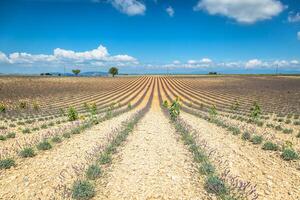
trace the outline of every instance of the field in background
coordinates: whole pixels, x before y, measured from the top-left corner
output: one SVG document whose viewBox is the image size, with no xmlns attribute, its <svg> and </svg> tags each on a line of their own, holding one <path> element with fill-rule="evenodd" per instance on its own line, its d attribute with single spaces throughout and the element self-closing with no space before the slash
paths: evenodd
<svg viewBox="0 0 300 200">
<path fill-rule="evenodd" d="M 233 197 L 237 199 L 300 199 L 300 164 L 299 160 L 300 146 L 300 78 L 295 76 L 138 76 L 112 78 L 62 77 L 0 77 L 0 199 L 37 199 L 42 197 L 62 199 L 74 198 L 74 182 L 87 179 L 95 189 L 92 196 L 96 199 L 126 199 L 135 198 L 142 199 L 151 198 L 208 199 Z M 181 110 L 177 120 L 173 121 L 169 119 L 171 104 L 178 97 Z M 88 178 L 86 172 L 91 164 L 99 166 L 103 174 L 95 179 Z M 123 129 L 127 131 L 121 142 L 116 144 L 116 150 L 106 150 L 120 134 L 124 134 Z M 199 160 L 194 150 L 196 145 L 205 156 L 205 161 Z M 224 191 L 219 191 L 218 181 L 224 182 Z M 214 172 L 203 172 L 203 166 L 210 167 Z M 24 156 L 24 149 L 30 149 L 30 156 Z M 140 173 L 141 179 L 136 180 L 132 176 Z M 129 183 L 123 190 L 116 186 Z M 108 156 L 107 161 L 99 163 L 99 155 L 101 160 Z M 213 183 L 209 182 L 212 177 L 219 178 Z M 191 139 L 187 139 L 186 132 L 192 134 Z M 183 141 L 178 143 L 180 136 Z M 154 193 L 162 195 L 157 197 Z"/>
</svg>

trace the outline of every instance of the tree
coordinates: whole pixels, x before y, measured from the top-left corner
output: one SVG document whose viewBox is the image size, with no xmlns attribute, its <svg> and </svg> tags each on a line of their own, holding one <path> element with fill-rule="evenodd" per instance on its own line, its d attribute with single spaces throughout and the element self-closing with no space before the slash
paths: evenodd
<svg viewBox="0 0 300 200">
<path fill-rule="evenodd" d="M 118 68 L 114 67 L 112 67 L 109 69 L 109 73 L 112 74 L 113 77 L 118 74 Z"/>
<path fill-rule="evenodd" d="M 75 75 L 76 76 L 82 71 L 78 69 L 73 69 L 72 71 Z"/>
</svg>

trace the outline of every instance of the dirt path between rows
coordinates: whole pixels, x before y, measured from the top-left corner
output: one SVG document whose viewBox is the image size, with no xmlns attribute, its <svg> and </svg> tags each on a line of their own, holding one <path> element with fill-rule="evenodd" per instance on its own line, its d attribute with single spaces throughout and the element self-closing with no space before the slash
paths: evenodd
<svg viewBox="0 0 300 200">
<path fill-rule="evenodd" d="M 234 175 L 239 175 L 242 179 L 250 181 L 253 184 L 257 184 L 257 188 L 259 196 L 259 199 L 263 199 L 267 200 L 271 199 L 276 200 L 296 200 L 300 199 L 300 171 L 298 171 L 287 163 L 270 152 L 268 157 L 267 153 L 259 150 L 251 144 L 243 142 L 240 138 L 234 136 L 225 130 L 204 120 L 187 113 L 182 113 L 181 116 L 185 122 L 194 128 L 199 133 L 199 137 L 206 140 L 209 147 L 215 149 L 216 151 L 223 161 L 227 160 L 229 163 L 229 168 Z"/>
<path fill-rule="evenodd" d="M 24 200 L 47 199 L 61 199 L 61 196 L 55 193 L 55 187 L 61 183 L 60 173 L 65 170 L 64 176 L 67 177 L 63 180 L 66 187 L 71 187 L 72 183 L 78 178 L 77 170 L 74 170 L 72 166 L 80 167 L 81 166 L 85 167 L 88 165 L 86 157 L 96 145 L 105 144 L 107 141 L 107 135 L 112 132 L 117 128 L 121 126 L 122 122 L 127 120 L 139 110 L 145 106 L 148 101 L 152 89 L 150 89 L 141 103 L 135 109 L 107 121 L 105 121 L 78 135 L 74 135 L 69 139 L 57 145 L 52 149 L 47 151 L 32 158 L 25 159 L 22 163 L 20 163 L 14 168 L 1 172 L 0 179 L 0 199 L 20 199 Z M 80 172 L 84 173 L 85 169 L 81 169 Z"/>
<path fill-rule="evenodd" d="M 107 170 L 108 172 L 97 182 L 96 195 L 95 199 L 107 199 L 111 200 L 132 199 L 190 199 L 207 199 L 206 193 L 203 189 L 203 181 L 198 176 L 196 167 L 193 162 L 192 156 L 183 144 L 177 137 L 174 129 L 162 112 L 159 106 L 159 102 L 157 94 L 157 90 L 155 90 L 153 102 L 149 112 L 143 117 L 125 143 L 114 157 L 112 165 Z"/>
</svg>

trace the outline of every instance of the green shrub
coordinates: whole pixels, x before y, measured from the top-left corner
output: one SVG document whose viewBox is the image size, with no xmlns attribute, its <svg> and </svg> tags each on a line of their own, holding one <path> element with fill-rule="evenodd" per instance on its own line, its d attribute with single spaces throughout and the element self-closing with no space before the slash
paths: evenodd
<svg viewBox="0 0 300 200">
<path fill-rule="evenodd" d="M 68 132 L 66 133 L 64 133 L 63 136 L 65 138 L 70 138 L 71 136 L 72 135 Z"/>
<path fill-rule="evenodd" d="M 255 135 L 255 137 L 254 135 L 251 139 L 251 142 L 254 144 L 261 144 L 263 140 L 262 136 Z"/>
<path fill-rule="evenodd" d="M 168 108 L 169 107 L 168 102 L 166 99 L 164 102 L 163 100 L 163 106 L 164 108 Z"/>
<path fill-rule="evenodd" d="M 61 143 L 62 141 L 62 139 L 58 136 L 54 136 L 51 140 L 52 142 L 57 143 Z"/>
<path fill-rule="evenodd" d="M 12 123 L 8 125 L 10 126 L 9 127 L 13 128 L 17 126 L 16 125 Z"/>
<path fill-rule="evenodd" d="M 233 135 L 237 135 L 240 134 L 240 129 L 236 127 L 232 127 L 232 126 L 227 129 L 232 132 Z"/>
<path fill-rule="evenodd" d="M 24 149 L 20 151 L 19 155 L 24 158 L 30 157 L 34 157 L 35 155 L 34 149 L 29 147 L 28 147 L 24 148 Z"/>
<path fill-rule="evenodd" d="M 72 191 L 72 198 L 78 200 L 86 200 L 90 199 L 95 195 L 95 191 L 94 187 L 90 182 L 86 181 L 77 181 L 73 184 Z"/>
<path fill-rule="evenodd" d="M 296 125 L 300 125 L 300 121 L 294 121 L 294 123 L 292 124 Z"/>
<path fill-rule="evenodd" d="M 34 131 L 36 131 L 41 130 L 37 127 L 35 127 L 31 130 Z"/>
<path fill-rule="evenodd" d="M 215 170 L 214 166 L 209 163 L 206 162 L 202 164 L 199 169 L 200 173 L 206 175 L 210 175 L 214 173 L 215 171 Z"/>
<path fill-rule="evenodd" d="M 3 135 L 0 135 L 0 141 L 5 141 L 6 139 L 7 138 Z"/>
<path fill-rule="evenodd" d="M 212 105 L 209 110 L 209 112 L 210 120 L 216 119 L 215 118 L 217 114 L 217 110 L 215 105 Z"/>
<path fill-rule="evenodd" d="M 52 145 L 46 140 L 43 141 L 38 144 L 37 145 L 37 149 L 40 150 L 48 150 L 52 148 Z"/>
<path fill-rule="evenodd" d="M 169 108 L 169 112 L 171 119 L 172 120 L 176 120 L 180 113 L 180 107 L 181 107 L 179 102 L 179 98 L 177 97 L 172 103 L 170 107 Z"/>
<path fill-rule="evenodd" d="M 286 124 L 290 124 L 291 122 L 290 118 L 289 120 L 288 118 L 285 122 Z"/>
<path fill-rule="evenodd" d="M 129 102 L 127 107 L 129 108 L 127 109 L 131 109 L 132 107 L 131 103 Z"/>
<path fill-rule="evenodd" d="M 22 130 L 22 132 L 23 134 L 27 134 L 31 132 L 29 128 L 26 128 Z"/>
<path fill-rule="evenodd" d="M 16 165 L 14 160 L 10 158 L 5 158 L 7 159 L 0 160 L 0 169 L 8 169 Z"/>
<path fill-rule="evenodd" d="M 255 122 L 257 126 L 262 127 L 264 123 L 263 121 L 257 121 Z"/>
<path fill-rule="evenodd" d="M 249 132 L 244 132 L 242 135 L 242 139 L 245 140 L 250 140 L 251 138 L 251 136 Z"/>
<path fill-rule="evenodd" d="M 7 134 L 6 137 L 7 138 L 15 138 L 16 134 L 15 132 L 11 132 Z"/>
<path fill-rule="evenodd" d="M 278 145 L 269 141 L 268 141 L 264 143 L 262 149 L 267 150 L 275 151 L 278 150 L 279 146 L 278 148 Z"/>
<path fill-rule="evenodd" d="M 19 104 L 19 108 L 23 109 L 27 108 L 27 102 L 23 101 L 20 101 Z"/>
<path fill-rule="evenodd" d="M 276 121 L 281 122 L 285 121 L 284 120 L 283 118 L 280 118 Z"/>
<path fill-rule="evenodd" d="M 111 154 L 110 154 L 106 152 L 105 152 L 103 153 L 102 153 L 99 160 L 100 164 L 106 164 L 111 163 L 112 159 L 112 158 Z"/>
<path fill-rule="evenodd" d="M 71 106 L 68 110 L 68 117 L 69 121 L 74 121 L 78 119 L 79 117 L 78 118 L 78 113 L 76 109 L 72 107 Z"/>
<path fill-rule="evenodd" d="M 86 177 L 91 180 L 94 180 L 98 178 L 98 176 L 99 178 L 101 174 L 101 170 L 99 166 L 95 165 L 91 165 L 91 167 L 90 165 L 86 172 Z"/>
<path fill-rule="evenodd" d="M 299 156 L 297 152 L 294 152 L 296 151 L 290 148 L 285 148 L 282 153 L 281 155 L 283 159 L 288 161 L 290 160 L 294 160 L 299 158 Z"/>
<path fill-rule="evenodd" d="M 205 183 L 205 188 L 209 193 L 213 193 L 220 196 L 221 195 L 223 195 L 227 193 L 227 190 L 225 184 L 219 177 L 215 176 L 209 176 Z"/>
<path fill-rule="evenodd" d="M 0 113 L 2 113 L 6 112 L 6 108 L 5 104 L 1 103 L 0 104 Z"/>
<path fill-rule="evenodd" d="M 71 132 L 73 134 L 80 134 L 81 130 L 80 132 L 80 128 L 74 128 L 76 129 L 72 129 Z"/>
<path fill-rule="evenodd" d="M 293 129 L 289 129 L 285 128 L 284 130 L 283 128 L 283 133 L 287 134 L 291 134 L 293 131 Z"/>
<path fill-rule="evenodd" d="M 256 102 L 254 102 L 252 107 L 250 109 L 250 116 L 253 121 L 255 121 L 259 118 L 262 113 L 261 109 L 258 103 Z"/>
<path fill-rule="evenodd" d="M 275 126 L 275 130 L 280 131 L 283 129 L 280 125 L 276 125 L 278 126 Z"/>
</svg>

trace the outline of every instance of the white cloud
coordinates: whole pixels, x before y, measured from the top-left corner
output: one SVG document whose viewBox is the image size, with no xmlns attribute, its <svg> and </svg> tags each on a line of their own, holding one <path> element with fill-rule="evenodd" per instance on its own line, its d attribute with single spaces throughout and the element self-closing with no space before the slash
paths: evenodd
<svg viewBox="0 0 300 200">
<path fill-rule="evenodd" d="M 297 64 L 295 65 L 300 64 L 298 60 L 293 60 L 289 62 L 292 64 Z"/>
<path fill-rule="evenodd" d="M 70 64 L 75 65 L 77 64 L 88 65 L 88 64 L 100 66 L 109 65 L 115 65 L 120 66 L 125 65 L 138 64 L 138 60 L 135 58 L 126 54 L 122 55 L 116 55 L 112 56 L 107 52 L 107 48 L 101 45 L 97 48 L 89 51 L 77 52 L 71 50 L 67 50 L 59 48 L 55 48 L 52 55 L 38 54 L 33 55 L 33 54 L 21 52 L 23 53 L 18 52 L 12 53 L 7 56 L 4 53 L 0 52 L 0 63 L 19 64 L 30 64 L 33 66 L 40 64 L 50 66 L 60 64 Z"/>
<path fill-rule="evenodd" d="M 226 16 L 235 20 L 240 23 L 251 24 L 260 21 L 264 20 L 269 19 L 277 15 L 284 10 L 285 6 L 283 6 L 281 2 L 277 0 L 200 0 L 194 8 L 195 11 L 202 10 L 206 10 L 209 14 L 214 15 L 221 15 Z"/>
<path fill-rule="evenodd" d="M 284 69 L 299 69 L 300 71 L 300 62 L 297 60 L 271 60 L 267 61 L 258 59 L 253 59 L 246 61 L 237 61 L 217 62 L 212 60 L 208 58 L 204 58 L 200 60 L 188 60 L 185 62 L 179 63 L 172 61 L 174 62 L 167 64 L 161 66 L 175 69 L 176 68 L 184 68 L 197 69 L 195 68 L 202 69 L 213 69 L 215 70 L 222 69 L 273 69 L 277 67 Z"/>
<path fill-rule="evenodd" d="M 0 50 L 0 63 L 3 62 L 4 63 L 8 63 L 9 61 L 8 57 L 2 52 Z"/>
<path fill-rule="evenodd" d="M 300 22 L 300 13 L 299 12 L 295 13 L 293 12 L 289 12 L 288 18 L 288 22 L 295 23 L 296 22 Z"/>
<path fill-rule="evenodd" d="M 110 0 L 111 4 L 118 10 L 121 12 L 126 14 L 130 16 L 137 15 L 143 15 L 145 13 L 146 9 L 146 5 L 136 0 Z"/>
<path fill-rule="evenodd" d="M 170 6 L 166 9 L 166 11 L 170 17 L 173 17 L 175 13 L 174 9 Z"/>
<path fill-rule="evenodd" d="M 297 34 L 297 39 L 300 40 L 300 30 Z"/>
<path fill-rule="evenodd" d="M 255 59 L 251 59 L 253 60 L 249 60 L 249 61 L 245 63 L 245 68 L 248 69 L 260 67 L 264 64 L 263 63 L 261 60 Z"/>
<path fill-rule="evenodd" d="M 175 60 L 174 59 L 173 64 L 179 64 L 182 63 L 178 60 Z"/>
</svg>

